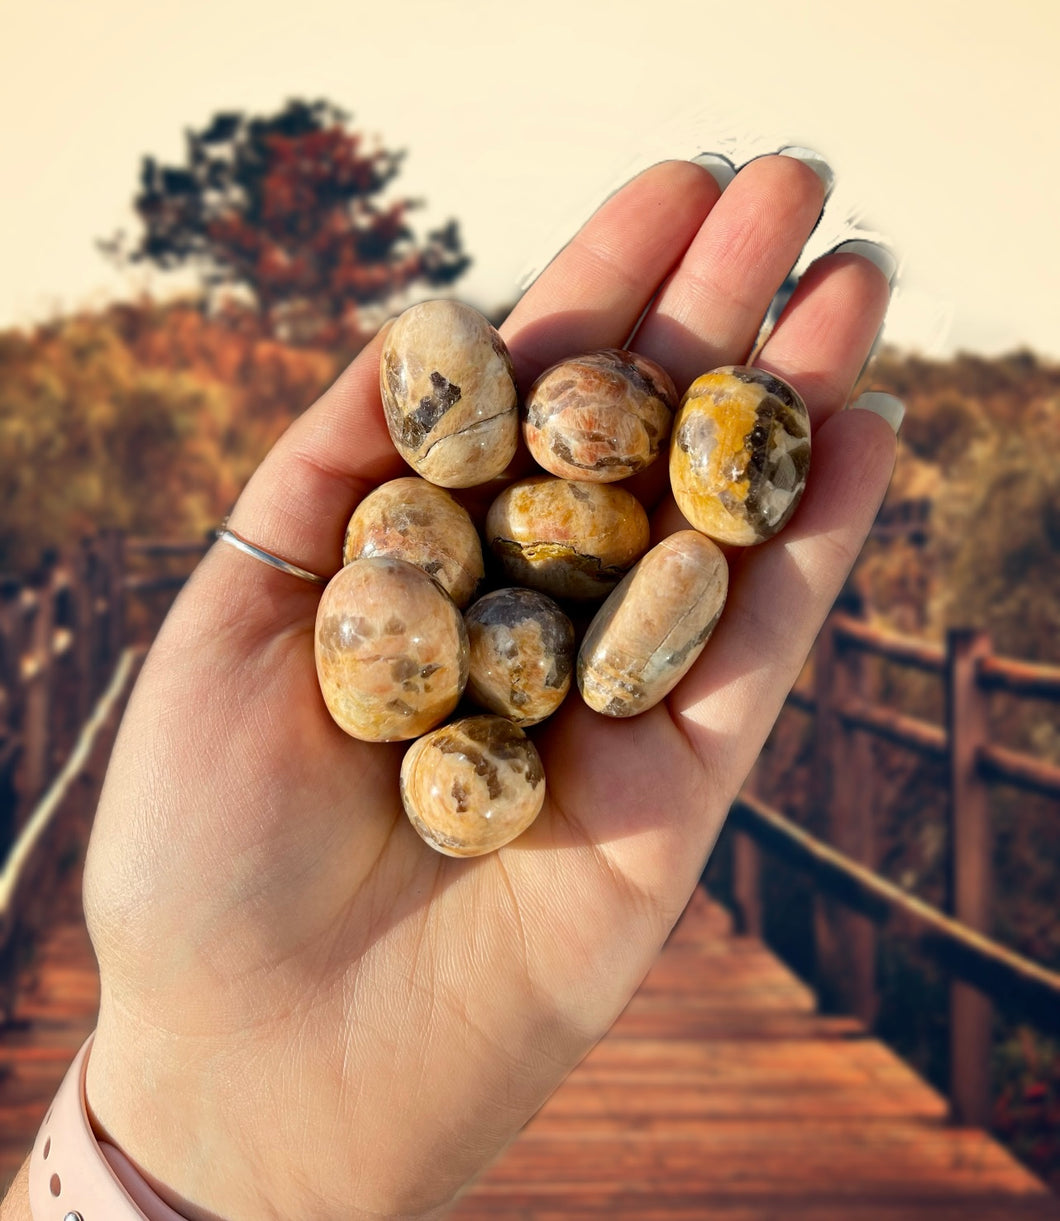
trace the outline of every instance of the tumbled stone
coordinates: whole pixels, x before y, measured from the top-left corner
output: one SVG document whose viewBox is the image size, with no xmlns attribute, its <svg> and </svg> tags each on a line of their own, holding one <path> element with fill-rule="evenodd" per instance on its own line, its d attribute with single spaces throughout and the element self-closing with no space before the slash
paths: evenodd
<svg viewBox="0 0 1060 1221">
<path fill-rule="evenodd" d="M 526 588 L 508 588 L 491 592 L 474 603 L 465 614 L 470 650 L 469 676 L 466 694 L 471 701 L 522 726 L 538 724 L 558 708 L 569 690 L 574 660 L 575 631 L 570 620 L 549 596 Z"/>
<path fill-rule="evenodd" d="M 686 392 L 675 421 L 670 450 L 670 481 L 677 505 L 692 526 L 719 541 L 739 545 L 757 544 L 775 535 L 790 519 L 805 488 L 810 458 L 810 428 L 807 410 L 798 393 L 780 378 L 752 366 L 726 366 L 697 378 Z"/>
<path fill-rule="evenodd" d="M 563 360 L 544 372 L 531 387 L 524 406 L 523 435 L 530 452 L 540 466 L 555 475 L 572 480 L 611 482 L 625 478 L 655 462 L 669 437 L 678 394 L 670 377 L 656 362 L 625 350 L 610 349 Z"/>
<path fill-rule="evenodd" d="M 510 581 L 562 599 L 593 600 L 607 595 L 648 547 L 649 525 L 645 510 L 631 493 L 615 485 L 575 482 L 547 476 L 533 476 L 508 486 L 491 505 L 486 519 L 486 541 Z"/>
<path fill-rule="evenodd" d="M 436 579 L 460 608 L 465 608 L 474 596 L 484 575 L 484 563 L 479 536 L 466 510 L 445 490 L 421 478 L 412 476 L 393 480 L 379 486 L 358 505 L 349 522 L 344 540 L 343 563 L 367 556 L 393 556 L 414 564 Z"/>
<path fill-rule="evenodd" d="M 596 711 L 615 718 L 635 716 L 654 706 L 669 694 L 698 658 L 718 621 L 727 596 L 728 574 L 726 559 L 716 544 L 696 530 L 685 530 L 667 537 L 646 554 L 596 612 L 579 651 L 577 677 L 583 700 Z"/>
<path fill-rule="evenodd" d="M 418 474 L 439 486 L 461 488 L 486 483 L 506 469 L 516 451 L 519 428 L 517 396 L 510 356 L 500 335 L 479 312 L 453 300 L 432 300 L 409 307 L 395 320 L 385 338 L 380 365 L 381 394 L 388 428 L 398 452 Z"/>
<path fill-rule="evenodd" d="M 438 725 L 454 710 L 466 685 L 468 669 L 468 641 L 461 613 L 439 584 L 415 565 L 389 556 L 356 559 L 336 573 L 325 589 L 318 608 L 315 633 L 315 657 L 320 688 L 331 716 L 347 734 L 365 741 L 397 741 L 416 737 Z"/>
<path fill-rule="evenodd" d="M 538 752 L 522 730 L 503 717 L 484 715 L 457 720 L 420 738 L 409 747 L 400 770 L 401 801 L 414 828 L 431 847 L 448 856 L 467 857 L 483 855 L 509 843 L 531 825 L 542 808 L 546 789 L 544 773 Z"/>
</svg>

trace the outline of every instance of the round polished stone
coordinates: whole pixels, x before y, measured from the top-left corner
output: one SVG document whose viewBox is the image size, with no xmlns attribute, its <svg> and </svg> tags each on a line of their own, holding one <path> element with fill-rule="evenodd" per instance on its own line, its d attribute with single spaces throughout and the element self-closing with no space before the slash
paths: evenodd
<svg viewBox="0 0 1060 1221">
<path fill-rule="evenodd" d="M 595 482 L 617 482 L 652 464 L 667 444 L 678 397 L 670 376 L 654 361 L 626 350 L 608 349 L 560 361 L 538 377 L 526 398 L 522 433 L 531 454 L 542 468 L 562 478 Z"/>
<path fill-rule="evenodd" d="M 649 546 L 649 524 L 645 510 L 631 493 L 616 485 L 575 482 L 547 476 L 532 476 L 509 486 L 491 505 L 486 520 L 486 542 L 512 583 L 535 589 L 560 599 L 599 600 L 608 594 Z"/>
<path fill-rule="evenodd" d="M 485 715 L 455 721 L 421 737 L 409 747 L 402 764 L 400 777 L 401 797 L 410 822 L 429 846 L 446 855 L 460 857 L 480 856 L 508 844 L 531 825 L 543 807 L 546 785 L 539 754 L 521 729 L 504 717 Z"/>
<path fill-rule="evenodd" d="M 492 591 L 475 602 L 464 615 L 471 649 L 467 697 L 473 702 L 522 726 L 537 724 L 557 710 L 569 690 L 573 668 L 575 635 L 570 619 L 552 599 L 538 591 L 516 587 Z"/>
<path fill-rule="evenodd" d="M 467 511 L 445 490 L 421 478 L 412 476 L 393 480 L 379 486 L 358 505 L 349 522 L 344 539 L 343 564 L 367 556 L 392 556 L 415 564 L 437 580 L 460 608 L 467 607 L 484 577 L 483 554 L 478 534 Z"/>
<path fill-rule="evenodd" d="M 389 556 L 356 559 L 336 573 L 325 589 L 318 608 L 315 633 L 315 657 L 320 688 L 331 716 L 346 733 L 365 741 L 394 741 L 415 738 L 436 726 L 454 711 L 466 685 L 468 669 L 468 641 L 461 613 L 438 583 L 413 564 Z"/>
<path fill-rule="evenodd" d="M 500 335 L 484 316 L 469 306 L 450 300 L 433 300 L 414 305 L 398 316 L 385 337 L 380 364 L 380 388 L 387 425 L 398 452 L 419 475 L 440 486 L 459 488 L 480 485 L 499 475 L 510 464 L 517 447 L 519 428 L 517 396 L 510 356 Z"/>
<path fill-rule="evenodd" d="M 589 707 L 610 717 L 629 717 L 647 711 L 668 695 L 700 656 L 722 612 L 727 595 L 728 567 L 720 547 L 696 530 L 685 530 L 667 537 L 644 556 L 599 609 L 591 623 L 579 651 L 577 673 L 579 689 Z"/>
<path fill-rule="evenodd" d="M 810 458 L 810 426 L 806 406 L 796 391 L 781 379 L 756 367 L 725 366 L 697 378 L 687 390 L 675 420 L 670 449 L 670 480 L 675 500 L 690 525 L 718 541 L 738 545 L 754 545 L 774 536 L 791 518 L 805 488 Z"/>
</svg>

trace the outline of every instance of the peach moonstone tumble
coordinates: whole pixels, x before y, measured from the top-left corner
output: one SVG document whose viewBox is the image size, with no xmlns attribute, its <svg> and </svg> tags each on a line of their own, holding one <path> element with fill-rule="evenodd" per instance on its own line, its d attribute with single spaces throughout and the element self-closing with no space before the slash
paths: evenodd
<svg viewBox="0 0 1060 1221">
<path fill-rule="evenodd" d="M 464 614 L 470 645 L 470 664 L 467 697 L 475 703 L 524 727 L 544 720 L 558 708 L 569 690 L 574 663 L 575 633 L 571 621 L 551 598 L 537 591 L 523 588 L 507 588 L 485 594 Z"/>
<path fill-rule="evenodd" d="M 472 307 L 450 300 L 432 300 L 412 306 L 399 315 L 386 335 L 381 356 L 380 383 L 385 416 L 392 440 L 401 455 L 417 473 L 439 486 L 461 488 L 484 484 L 504 471 L 516 452 L 519 428 L 517 396 L 510 356 L 498 332 Z"/>
<path fill-rule="evenodd" d="M 459 609 L 436 581 L 410 562 L 388 556 L 356 559 L 336 573 L 325 589 L 318 608 L 315 635 L 316 666 L 321 691 L 332 718 L 347 734 L 365 741 L 380 742 L 413 739 L 437 726 L 454 710 L 467 683 L 469 642 Z"/>
<path fill-rule="evenodd" d="M 779 378 L 763 370 L 746 366 L 725 366 L 696 378 L 686 393 L 675 420 L 670 451 L 670 481 L 675 500 L 691 526 L 719 541 L 739 545 L 756 544 L 774 536 L 792 516 L 805 487 L 810 459 L 810 426 L 806 406 L 795 390 Z"/>
<path fill-rule="evenodd" d="M 571 481 L 545 476 L 534 476 L 512 484 L 499 495 L 489 509 L 486 522 L 486 541 L 512 583 L 532 588 L 556 597 L 583 601 L 603 598 L 612 590 L 649 545 L 649 524 L 645 510 L 631 493 L 617 486 Z"/>
<path fill-rule="evenodd" d="M 344 539 L 343 564 L 361 557 L 385 555 L 403 559 L 414 564 L 436 579 L 461 609 L 469 604 L 484 576 L 484 563 L 479 536 L 466 510 L 443 489 L 420 478 L 413 476 L 392 480 L 380 486 L 362 500 L 351 517 Z"/>
<path fill-rule="evenodd" d="M 623 349 L 608 349 L 561 361 L 544 372 L 532 385 L 526 400 L 522 434 L 532 455 L 542 468 L 566 479 L 608 483 L 628 477 L 655 461 L 669 437 L 678 396 L 671 378 L 656 362 Z"/>
<path fill-rule="evenodd" d="M 401 797 L 410 822 L 423 839 L 440 853 L 457 857 L 477 856 L 493 851 L 510 842 L 532 824 L 543 806 L 546 787 L 542 765 L 536 749 L 520 728 L 501 716 L 484 715 L 457 720 L 418 739 L 408 748 L 400 772 Z"/>
<path fill-rule="evenodd" d="M 594 617 L 580 649 L 577 670 L 579 688 L 586 703 L 596 711 L 615 718 L 640 715 L 662 700 L 678 683 L 702 651 L 722 611 L 727 596 L 728 574 L 726 559 L 716 544 L 693 529 L 672 534 L 649 551 L 611 594 Z"/>
</svg>

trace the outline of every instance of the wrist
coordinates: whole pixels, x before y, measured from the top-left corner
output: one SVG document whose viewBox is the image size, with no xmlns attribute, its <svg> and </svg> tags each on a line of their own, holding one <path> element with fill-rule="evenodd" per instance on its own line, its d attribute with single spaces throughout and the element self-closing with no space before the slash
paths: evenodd
<svg viewBox="0 0 1060 1221">
<path fill-rule="evenodd" d="M 28 1202 L 33 1221 L 80 1221 L 93 1216 L 105 1216 L 114 1221 L 188 1221 L 159 1198 L 129 1160 L 117 1150 L 97 1140 L 90 1121 L 85 1092 L 86 1070 L 93 1039 L 91 1035 L 75 1057 L 39 1130 L 28 1164 Z"/>
<path fill-rule="evenodd" d="M 88 1102 L 97 1136 L 105 1148 L 111 1143 L 133 1162 L 158 1197 L 175 1208 L 180 1221 L 296 1221 L 301 1218 L 339 1218 L 343 1221 L 375 1221 L 384 1216 L 400 1221 L 441 1221 L 452 1209 L 451 1190 L 443 1204 L 435 1204 L 444 1174 L 426 1172 L 395 1151 L 380 1149 L 377 1131 L 359 1136 L 356 1123 L 345 1119 L 342 1138 L 314 1140 L 311 1147 L 299 1144 L 295 1108 L 275 1087 L 283 1072 L 268 1070 L 264 1054 L 256 1056 L 245 1040 L 236 1054 L 196 1039 L 193 1047 L 182 1047 L 183 1040 L 143 1026 L 116 1035 L 103 1024 L 92 1048 L 88 1080 Z M 357 1172 L 328 1173 L 348 1150 L 361 1162 Z M 295 1093 L 303 1107 L 321 1092 L 310 1088 Z M 135 1063 L 122 1052 L 124 1047 L 135 1047 Z"/>
</svg>

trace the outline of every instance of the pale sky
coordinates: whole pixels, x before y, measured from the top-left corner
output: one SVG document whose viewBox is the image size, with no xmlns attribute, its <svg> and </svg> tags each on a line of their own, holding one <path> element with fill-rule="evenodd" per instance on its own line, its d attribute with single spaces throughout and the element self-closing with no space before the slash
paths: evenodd
<svg viewBox="0 0 1060 1221">
<path fill-rule="evenodd" d="M 901 280 L 885 335 L 888 341 L 931 356 L 959 348 L 991 354 L 1024 345 L 1060 359 L 1060 139 L 1060 2 L 1049 0 L 894 0 L 870 7 L 843 0 L 531 0 L 284 1 L 0 0 L 0 159 L 4 182 L 0 216 L 0 325 L 26 324 L 130 289 L 95 251 L 94 240 L 137 225 L 129 207 L 143 154 L 179 163 L 185 127 L 201 127 L 222 108 L 272 114 L 290 97 L 325 97 L 355 114 L 354 126 L 409 154 L 395 189 L 429 201 L 418 223 L 458 218 L 475 268 L 456 286 L 458 295 L 483 307 L 510 300 L 600 200 L 636 170 L 661 158 L 721 150 L 740 159 L 790 142 L 814 147 L 832 161 L 838 186 L 813 248 L 828 248 L 853 222 L 891 242 L 901 261 Z"/>
</svg>

